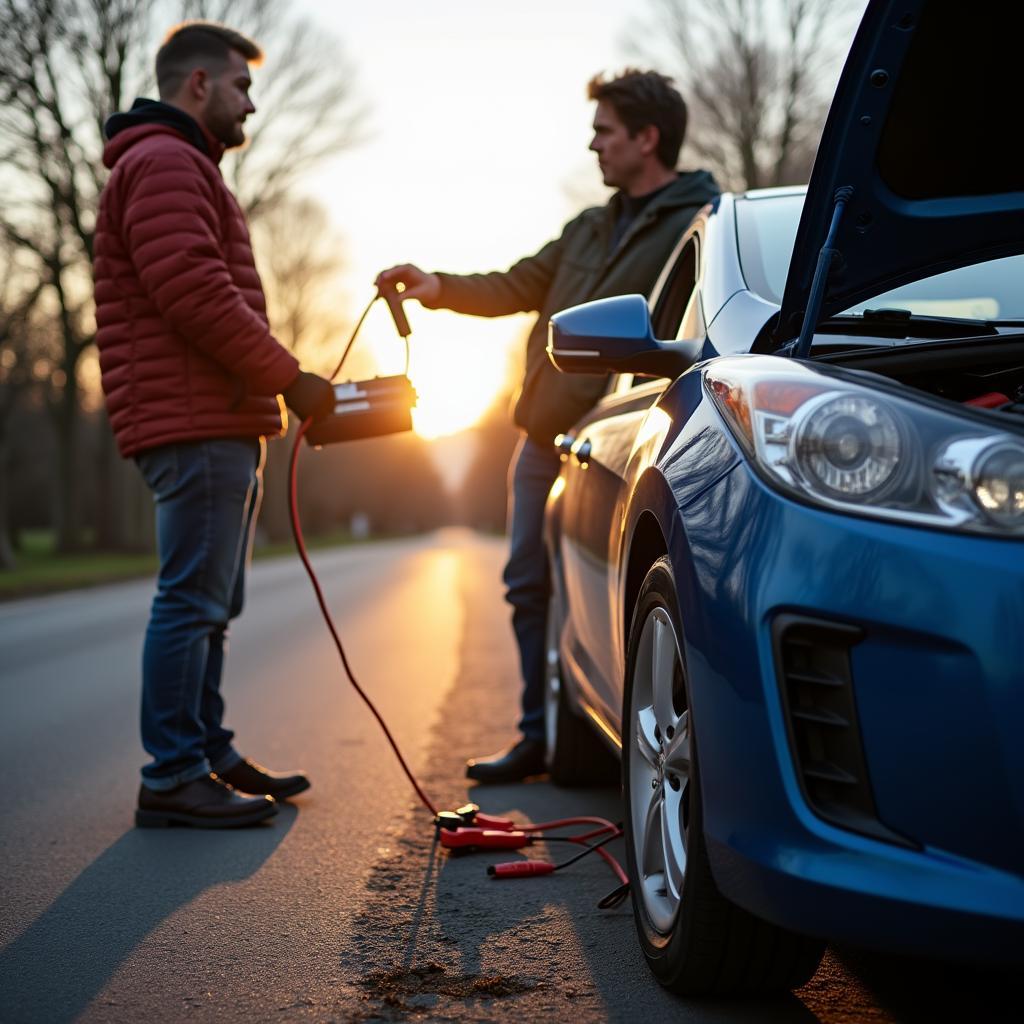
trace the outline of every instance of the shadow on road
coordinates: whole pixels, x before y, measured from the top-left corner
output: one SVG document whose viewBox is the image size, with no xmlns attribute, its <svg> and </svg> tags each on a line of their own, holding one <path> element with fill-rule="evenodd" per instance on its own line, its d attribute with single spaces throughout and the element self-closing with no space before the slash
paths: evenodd
<svg viewBox="0 0 1024 1024">
<path fill-rule="evenodd" d="M 611 911 L 598 910 L 597 901 L 619 884 L 615 876 L 594 856 L 562 874 L 523 880 L 495 881 L 485 876 L 485 864 L 532 855 L 528 851 L 441 860 L 427 865 L 425 885 L 436 872 L 436 918 L 441 941 L 458 954 L 463 972 L 470 977 L 485 973 L 501 960 L 535 962 L 538 976 L 551 975 L 551 964 L 563 964 L 554 977 L 561 979 L 567 1014 L 589 980 L 609 1020 L 635 1019 L 637 1015 L 658 1019 L 683 1012 L 696 1024 L 816 1024 L 818 1017 L 792 995 L 756 999 L 682 999 L 661 989 L 645 965 L 634 934 L 630 901 Z M 622 817 L 617 789 L 564 790 L 544 782 L 508 787 L 477 787 L 468 795 L 491 812 L 536 821 L 564 815 L 599 815 L 615 820 Z M 568 918 L 576 935 L 565 936 L 550 925 L 553 917 Z M 404 961 L 413 962 L 418 928 L 413 928 Z M 563 860 L 572 854 L 552 847 L 553 860 Z M 582 950 L 585 965 L 573 966 L 576 950 Z M 609 847 L 622 860 L 621 840 Z"/>
<path fill-rule="evenodd" d="M 901 957 L 845 948 L 836 951 L 837 958 L 878 1003 L 904 1024 L 935 1024 L 942 1021 L 984 1020 L 991 1023 L 1019 1021 L 1024 1000 L 1024 980 L 1018 972 L 908 957 Z"/>
<path fill-rule="evenodd" d="M 182 829 L 129 831 L 99 856 L 20 936 L 0 952 L 0 983 L 4 1020 L 59 1022 L 74 1020 L 104 987 L 118 969 L 163 921 L 211 887 L 244 881 L 266 862 L 294 824 L 297 809 L 284 805 L 272 825 L 221 831 Z"/>
</svg>

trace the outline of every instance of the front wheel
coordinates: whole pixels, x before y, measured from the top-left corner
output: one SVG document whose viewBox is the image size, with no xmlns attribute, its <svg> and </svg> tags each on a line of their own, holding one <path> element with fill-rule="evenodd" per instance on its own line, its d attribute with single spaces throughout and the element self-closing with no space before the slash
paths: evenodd
<svg viewBox="0 0 1024 1024">
<path fill-rule="evenodd" d="M 622 761 L 626 842 L 634 916 L 639 940 L 652 971 L 666 987 L 683 994 L 722 994 L 781 990 L 798 987 L 813 975 L 823 954 L 823 942 L 800 936 L 760 920 L 723 897 L 712 877 L 703 833 L 701 792 L 696 739 L 682 649 L 682 628 L 671 561 L 664 557 L 653 565 L 643 583 L 634 613 L 628 647 L 624 709 Z"/>
</svg>

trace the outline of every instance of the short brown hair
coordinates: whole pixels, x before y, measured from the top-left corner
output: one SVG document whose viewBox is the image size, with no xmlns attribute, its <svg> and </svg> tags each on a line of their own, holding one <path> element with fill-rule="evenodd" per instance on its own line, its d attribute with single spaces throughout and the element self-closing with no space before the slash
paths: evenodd
<svg viewBox="0 0 1024 1024">
<path fill-rule="evenodd" d="M 644 71 L 627 67 L 616 77 L 606 80 L 602 74 L 595 75 L 588 84 L 588 99 L 610 103 L 632 137 L 649 124 L 655 126 L 659 132 L 657 156 L 664 167 L 675 168 L 686 132 L 688 115 L 686 104 L 671 78 L 652 70 Z"/>
<path fill-rule="evenodd" d="M 156 56 L 156 75 L 160 97 L 174 96 L 195 67 L 202 67 L 215 75 L 226 67 L 231 50 L 238 52 L 250 63 L 258 64 L 263 59 L 263 52 L 257 44 L 243 34 L 216 22 L 195 20 L 182 23 L 170 30 Z"/>
</svg>

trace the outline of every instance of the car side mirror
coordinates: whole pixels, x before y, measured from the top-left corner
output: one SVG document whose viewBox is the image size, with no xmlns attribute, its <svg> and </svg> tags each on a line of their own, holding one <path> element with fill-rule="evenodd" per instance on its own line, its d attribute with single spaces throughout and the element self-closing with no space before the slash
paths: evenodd
<svg viewBox="0 0 1024 1024">
<path fill-rule="evenodd" d="M 647 300 L 639 294 L 606 298 L 571 307 L 552 316 L 549 325 L 548 356 L 558 370 L 567 373 L 630 373 L 673 378 L 684 372 L 699 360 L 703 347 L 702 340 L 660 341 L 654 337 Z"/>
</svg>

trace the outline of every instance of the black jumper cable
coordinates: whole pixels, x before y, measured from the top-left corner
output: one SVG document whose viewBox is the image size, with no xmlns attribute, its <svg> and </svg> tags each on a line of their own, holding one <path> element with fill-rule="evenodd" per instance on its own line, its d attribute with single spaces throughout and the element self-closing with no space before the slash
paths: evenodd
<svg viewBox="0 0 1024 1024">
<path fill-rule="evenodd" d="M 314 422 L 311 417 L 301 423 L 292 446 L 289 464 L 289 512 L 292 531 L 298 554 L 312 585 L 320 610 L 333 640 L 348 681 L 375 718 L 420 802 L 431 813 L 440 845 L 453 853 L 492 849 L 519 849 L 537 842 L 565 841 L 584 847 L 581 852 L 560 864 L 536 860 L 514 861 L 490 866 L 487 873 L 495 878 L 526 877 L 557 872 L 593 852 L 604 859 L 621 884 L 598 903 L 601 908 L 617 905 L 627 895 L 630 881 L 618 861 L 603 846 L 623 834 L 621 826 L 601 817 L 579 816 L 520 826 L 512 820 L 484 815 L 474 803 L 452 811 L 439 811 L 411 770 L 385 720 L 358 681 L 352 669 L 306 549 L 298 510 L 297 491 L 298 454 L 303 437 L 311 446 L 382 435 L 410 429 L 416 394 L 408 378 L 410 329 L 397 289 L 383 287 L 364 308 L 339 361 L 328 379 L 333 382 L 340 373 L 370 310 L 379 297 L 387 302 L 398 333 L 405 345 L 405 372 L 401 375 L 335 385 L 336 405 L 332 414 Z M 588 831 L 570 836 L 552 836 L 544 833 L 577 826 L 592 826 Z"/>
</svg>

